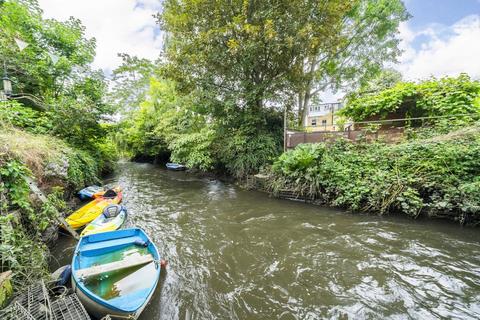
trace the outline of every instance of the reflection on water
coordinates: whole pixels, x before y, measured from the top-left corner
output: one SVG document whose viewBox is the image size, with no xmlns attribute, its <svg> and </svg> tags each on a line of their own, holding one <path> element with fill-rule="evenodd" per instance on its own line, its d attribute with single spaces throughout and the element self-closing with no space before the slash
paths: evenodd
<svg viewBox="0 0 480 320">
<path fill-rule="evenodd" d="M 171 172 L 146 164 L 125 163 L 121 165 L 113 181 L 124 187 L 124 203 L 131 213 L 129 224 L 144 228 L 158 247 L 160 252 L 169 262 L 167 274 L 140 319 L 280 319 L 359 318 L 418 319 L 445 318 L 480 319 L 480 233 L 478 229 L 462 228 L 454 224 L 431 221 L 412 221 L 407 219 L 354 215 L 294 202 L 277 200 L 260 193 L 240 190 L 232 185 L 206 179 L 197 179 L 184 172 Z M 64 241 L 54 250 L 62 253 L 63 247 L 73 245 Z"/>
<path fill-rule="evenodd" d="M 143 266 L 137 266 L 130 268 L 111 272 L 100 275 L 87 278 L 84 283 L 88 289 L 105 300 L 109 300 L 120 296 L 124 296 L 150 287 L 152 282 L 156 279 L 155 265 L 153 262 Z M 144 247 L 140 247 L 133 245 L 129 245 L 117 250 L 94 256 L 80 256 L 80 267 L 82 268 L 110 263 L 127 259 L 129 260 L 149 254 L 148 249 Z"/>
<path fill-rule="evenodd" d="M 143 289 L 151 288 L 151 283 L 156 280 L 156 272 L 155 263 L 152 262 L 146 265 L 134 267 L 115 272 L 108 273 L 97 277 L 90 277 L 85 282 L 85 286 L 91 291 L 103 299 L 108 300 L 121 296 L 125 296 Z"/>
</svg>

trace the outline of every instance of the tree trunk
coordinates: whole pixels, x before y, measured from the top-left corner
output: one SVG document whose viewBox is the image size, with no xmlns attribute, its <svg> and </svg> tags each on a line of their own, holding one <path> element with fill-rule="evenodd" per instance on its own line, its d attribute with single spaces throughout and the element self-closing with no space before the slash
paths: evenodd
<svg viewBox="0 0 480 320">
<path fill-rule="evenodd" d="M 305 90 L 305 95 L 303 101 L 302 112 L 302 125 L 304 128 L 307 124 L 305 121 L 306 116 L 308 111 L 309 103 L 311 97 L 310 92 L 310 88 L 307 88 L 306 92 Z"/>
<path fill-rule="evenodd" d="M 298 125 L 301 126 L 303 125 L 304 112 L 303 107 L 303 101 L 304 97 L 303 92 L 299 92 L 298 94 L 297 107 L 298 111 L 297 118 L 298 116 L 297 122 L 298 120 Z"/>
<path fill-rule="evenodd" d="M 305 72 L 305 76 L 309 78 L 309 79 L 305 86 L 304 90 L 299 93 L 299 124 L 304 127 L 306 126 L 305 119 L 308 110 L 309 104 L 311 98 L 312 82 L 313 75 L 315 71 L 316 63 L 314 58 L 310 58 L 308 62 L 308 71 Z"/>
</svg>

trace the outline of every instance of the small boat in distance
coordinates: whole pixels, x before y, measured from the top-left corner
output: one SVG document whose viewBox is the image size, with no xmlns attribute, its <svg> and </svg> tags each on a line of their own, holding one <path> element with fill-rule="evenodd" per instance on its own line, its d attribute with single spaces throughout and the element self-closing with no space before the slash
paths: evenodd
<svg viewBox="0 0 480 320">
<path fill-rule="evenodd" d="M 114 318 L 136 319 L 143 310 L 151 298 L 158 283 L 161 270 L 160 256 L 156 247 L 142 229 L 134 228 L 87 235 L 81 238 L 74 252 L 72 263 L 72 286 L 86 310 L 93 316 L 99 319 L 108 314 Z"/>
<path fill-rule="evenodd" d="M 78 194 L 79 197 L 82 201 L 95 198 L 94 197 L 94 195 L 100 192 L 105 191 L 104 187 L 96 186 L 98 185 L 94 185 L 85 188 L 79 191 Z"/>
<path fill-rule="evenodd" d="M 85 236 L 91 234 L 97 233 L 117 230 L 121 228 L 126 221 L 128 216 L 126 207 L 116 204 L 112 204 L 107 206 L 99 216 L 85 227 L 80 236 Z"/>
<path fill-rule="evenodd" d="M 167 169 L 175 171 L 181 171 L 186 170 L 186 166 L 181 164 L 173 163 L 166 163 L 166 165 Z"/>
<path fill-rule="evenodd" d="M 122 199 L 122 195 L 120 187 L 115 187 L 117 188 L 107 190 L 99 196 L 95 196 L 95 199 L 93 200 L 74 212 L 64 220 L 74 229 L 76 230 L 86 225 L 98 217 L 108 205 L 112 204 L 116 204 L 120 203 Z"/>
</svg>

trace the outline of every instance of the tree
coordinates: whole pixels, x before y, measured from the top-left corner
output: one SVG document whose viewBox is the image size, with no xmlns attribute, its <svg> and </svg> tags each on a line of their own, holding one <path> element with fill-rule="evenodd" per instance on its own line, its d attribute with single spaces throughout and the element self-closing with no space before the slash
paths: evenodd
<svg viewBox="0 0 480 320">
<path fill-rule="evenodd" d="M 364 85 L 360 88 L 360 92 L 375 92 L 380 91 L 394 87 L 398 83 L 403 79 L 402 75 L 399 71 L 392 69 L 386 69 L 381 71 Z"/>
<path fill-rule="evenodd" d="M 305 59 L 312 56 L 328 43 L 337 42 L 343 16 L 352 9 L 352 1 L 348 0 L 328 1 L 278 0 L 194 1 L 167 0 L 164 4 L 164 10 L 158 17 L 161 26 L 169 35 L 166 56 L 168 60 L 167 74 L 176 79 L 181 85 L 180 89 L 202 88 L 211 97 L 222 101 L 216 113 L 221 113 L 226 100 L 233 101 L 236 110 L 246 110 L 257 115 L 263 108 L 281 104 L 292 90 L 292 80 L 302 75 L 301 70 Z"/>
<path fill-rule="evenodd" d="M 0 56 L 5 59 L 8 74 L 15 84 L 15 93 L 19 96 L 32 95 L 45 103 L 48 107 L 47 114 L 53 125 L 51 132 L 82 148 L 90 147 L 104 135 L 100 122 L 105 115 L 112 112 L 111 105 L 107 104 L 104 98 L 107 87 L 103 72 L 91 68 L 95 53 L 95 39 L 85 38 L 85 28 L 79 20 L 72 17 L 63 22 L 52 19 L 44 19 L 40 8 L 36 0 L 17 0 L 0 3 Z M 20 50 L 18 44 L 19 40 L 26 43 L 26 47 Z"/>
<path fill-rule="evenodd" d="M 149 90 L 150 78 L 155 76 L 157 69 L 154 63 L 147 59 L 143 59 L 125 54 L 118 54 L 122 59 L 122 65 L 117 68 L 113 71 L 113 89 L 109 96 L 116 106 L 118 111 L 125 113 L 138 109 L 141 102 L 145 100 L 147 91 Z"/>
<path fill-rule="evenodd" d="M 340 34 L 334 38 L 324 42 L 304 59 L 301 71 L 301 75 L 296 82 L 298 118 L 300 124 L 303 125 L 305 114 L 312 97 L 329 88 L 336 90 L 343 88 L 361 87 L 370 79 L 380 72 L 386 62 L 395 61 L 400 53 L 398 46 L 398 27 L 400 22 L 406 20 L 409 16 L 401 0 L 360 0 L 354 1 L 350 10 L 344 12 L 340 25 L 334 30 Z"/>
<path fill-rule="evenodd" d="M 41 10 L 36 0 L 19 0 L 2 3 L 0 9 L 0 54 L 6 63 L 8 73 L 15 83 L 16 91 L 36 95 L 45 100 L 57 97 L 74 82 L 81 81 L 90 76 L 92 71 L 89 66 L 95 55 L 95 39 L 85 39 L 85 28 L 78 19 L 72 17 L 63 23 L 52 19 L 43 19 Z M 29 45 L 24 50 L 20 51 L 16 43 L 19 39 Z"/>
<path fill-rule="evenodd" d="M 161 26 L 169 35 L 166 57 L 169 61 L 167 71 L 187 89 L 200 86 L 216 99 L 234 100 L 238 109 L 255 112 L 265 107 L 283 105 L 290 100 L 293 93 L 298 96 L 296 103 L 299 113 L 298 119 L 302 119 L 311 97 L 328 87 L 337 88 L 348 83 L 363 82 L 380 69 L 385 61 L 393 61 L 398 54 L 396 33 L 399 22 L 409 17 L 401 0 L 310 1 L 296 0 L 287 1 L 257 0 L 218 1 L 168 0 L 164 4 L 164 11 L 158 16 Z"/>
</svg>

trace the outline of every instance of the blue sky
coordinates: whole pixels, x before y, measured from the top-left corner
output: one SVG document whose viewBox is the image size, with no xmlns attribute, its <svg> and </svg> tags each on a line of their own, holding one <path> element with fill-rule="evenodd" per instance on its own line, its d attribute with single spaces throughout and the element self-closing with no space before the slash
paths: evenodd
<svg viewBox="0 0 480 320">
<path fill-rule="evenodd" d="M 405 0 L 406 7 L 412 15 L 411 19 L 400 26 L 399 35 L 401 41 L 400 48 L 404 51 L 397 64 L 393 66 L 403 73 L 405 78 L 415 80 L 434 76 L 457 75 L 462 72 L 467 72 L 472 76 L 480 79 L 480 0 Z M 155 60 L 162 47 L 162 36 L 152 16 L 160 9 L 161 0 L 38 0 L 46 16 L 64 20 L 71 16 L 79 17 L 85 25 L 87 36 L 97 38 L 97 54 L 95 66 L 104 70 L 107 74 L 121 63 L 116 53 L 123 52 Z"/>
<path fill-rule="evenodd" d="M 402 72 L 405 78 L 415 80 L 429 77 L 454 76 L 462 72 L 469 73 L 472 77 L 480 78 L 480 29 L 480 0 L 405 0 L 406 8 L 412 16 L 410 20 L 400 25 L 400 36 L 402 40 L 400 47 L 404 51 L 396 68 Z"/>
<path fill-rule="evenodd" d="M 437 24 L 451 25 L 466 16 L 474 14 L 480 14 L 480 0 L 407 0 L 405 2 L 407 9 L 413 16 L 410 22 L 410 26 L 415 29 L 419 29 L 424 28 L 430 24 L 439 23 Z"/>
</svg>

